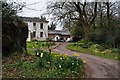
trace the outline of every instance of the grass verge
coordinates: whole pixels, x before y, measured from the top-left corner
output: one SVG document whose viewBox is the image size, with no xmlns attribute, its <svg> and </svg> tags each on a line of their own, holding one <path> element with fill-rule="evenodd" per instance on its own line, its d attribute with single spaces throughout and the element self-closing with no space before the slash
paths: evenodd
<svg viewBox="0 0 120 80">
<path fill-rule="evenodd" d="M 92 50 L 94 49 L 90 48 L 83 48 L 79 46 L 75 46 L 74 43 L 70 43 L 72 44 L 67 45 L 67 49 L 80 52 L 86 54 L 88 54 L 98 56 L 109 59 L 116 60 L 120 60 L 120 55 L 116 53 L 110 53 L 109 50 L 105 50 L 104 52 L 99 50 L 99 49 Z"/>
</svg>

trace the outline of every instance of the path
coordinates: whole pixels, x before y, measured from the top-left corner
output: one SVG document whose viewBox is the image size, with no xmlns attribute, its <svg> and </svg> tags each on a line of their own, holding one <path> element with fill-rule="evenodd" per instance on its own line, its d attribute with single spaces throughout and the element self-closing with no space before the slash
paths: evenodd
<svg viewBox="0 0 120 80">
<path fill-rule="evenodd" d="M 68 43 L 61 43 L 59 46 L 55 47 L 52 51 L 62 54 L 66 54 L 71 55 L 75 53 L 79 53 L 80 54 L 80 58 L 86 58 L 86 72 L 87 78 L 118 78 L 118 61 L 111 60 L 100 57 L 95 56 L 87 54 L 84 54 L 77 52 L 66 49 L 66 45 L 67 47 Z"/>
</svg>

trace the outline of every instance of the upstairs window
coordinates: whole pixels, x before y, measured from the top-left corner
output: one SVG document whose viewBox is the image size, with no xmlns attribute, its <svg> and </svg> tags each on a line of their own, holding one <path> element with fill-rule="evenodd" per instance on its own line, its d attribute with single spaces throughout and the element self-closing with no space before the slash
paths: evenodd
<svg viewBox="0 0 120 80">
<path fill-rule="evenodd" d="M 40 23 L 40 29 L 43 29 L 43 23 Z"/>
<path fill-rule="evenodd" d="M 40 37 L 43 37 L 43 32 L 40 32 Z"/>
<path fill-rule="evenodd" d="M 36 23 L 33 23 L 33 26 L 36 26 Z"/>
</svg>

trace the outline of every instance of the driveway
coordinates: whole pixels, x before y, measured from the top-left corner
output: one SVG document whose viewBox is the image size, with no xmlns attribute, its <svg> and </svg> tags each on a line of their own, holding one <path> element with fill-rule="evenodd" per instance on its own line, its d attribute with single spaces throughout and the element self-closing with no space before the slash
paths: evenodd
<svg viewBox="0 0 120 80">
<path fill-rule="evenodd" d="M 66 46 L 70 43 L 60 43 L 60 45 L 59 45 L 53 49 L 51 50 L 54 52 L 56 52 L 62 54 L 68 54 L 70 56 L 75 53 L 79 53 L 80 54 L 80 58 L 85 58 L 86 60 L 86 72 L 87 78 L 118 78 L 119 74 L 118 76 L 118 69 L 119 71 L 118 66 L 118 61 L 111 60 L 100 57 L 87 54 L 84 54 L 77 52 L 66 49 Z"/>
</svg>

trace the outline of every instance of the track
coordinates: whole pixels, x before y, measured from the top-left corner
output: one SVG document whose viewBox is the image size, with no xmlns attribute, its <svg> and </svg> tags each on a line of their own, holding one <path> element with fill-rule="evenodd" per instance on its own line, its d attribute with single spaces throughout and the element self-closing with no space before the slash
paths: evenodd
<svg viewBox="0 0 120 80">
<path fill-rule="evenodd" d="M 80 54 L 80 58 L 85 58 L 86 60 L 86 72 L 87 78 L 119 78 L 118 71 L 119 70 L 118 65 L 118 61 L 111 60 L 100 57 L 87 54 L 84 54 L 77 52 L 66 49 L 66 46 L 70 43 L 61 43 L 59 46 L 55 47 L 52 51 L 62 54 L 68 54 L 70 56 L 75 53 L 79 53 Z"/>
</svg>

